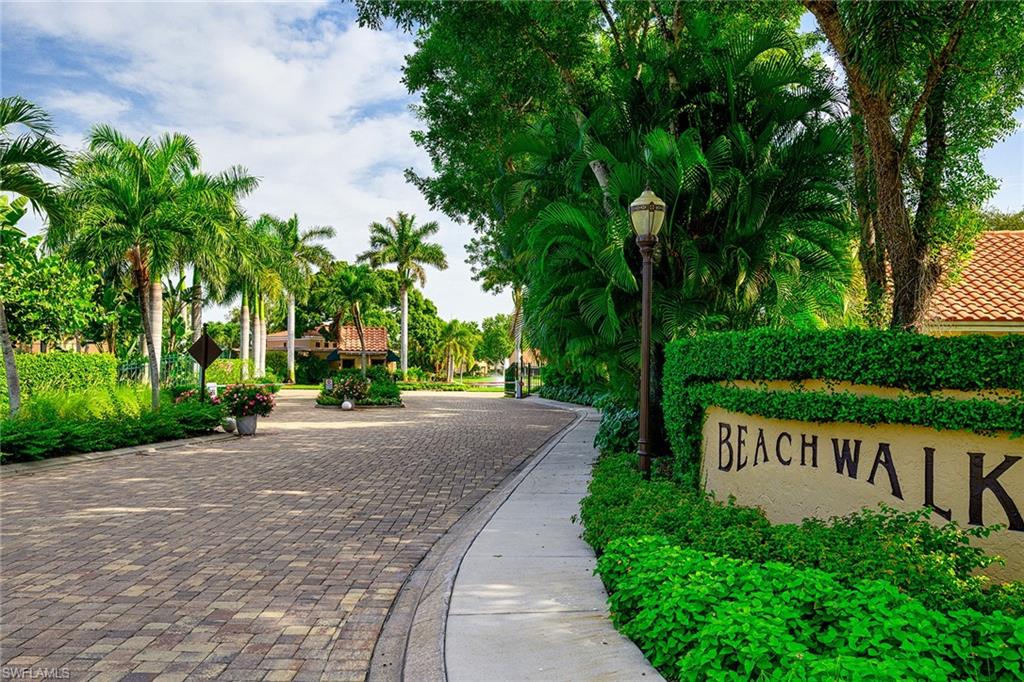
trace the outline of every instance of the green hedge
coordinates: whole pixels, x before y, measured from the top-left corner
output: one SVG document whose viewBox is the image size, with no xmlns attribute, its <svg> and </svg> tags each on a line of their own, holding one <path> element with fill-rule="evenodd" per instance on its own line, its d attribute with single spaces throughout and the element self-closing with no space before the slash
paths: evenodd
<svg viewBox="0 0 1024 682">
<path fill-rule="evenodd" d="M 944 612 L 930 609 L 883 580 L 841 581 L 836 574 L 777 563 L 756 564 L 682 548 L 661 536 L 618 539 L 610 544 L 596 567 L 610 591 L 610 609 L 615 626 L 637 643 L 654 665 L 669 679 L 804 680 L 808 679 L 943 680 L 1024 680 L 1024 619 L 1002 613 L 984 614 L 967 609 Z"/>
<path fill-rule="evenodd" d="M 666 375 L 683 384 L 724 380 L 791 380 L 814 379 L 903 388 L 917 392 L 928 392 L 940 389 L 978 390 L 1000 388 L 1024 390 L 1024 335 L 967 335 L 939 337 L 917 334 L 876 330 L 830 330 L 820 331 L 759 329 L 750 331 L 713 333 L 674 341 L 668 348 Z"/>
<path fill-rule="evenodd" d="M 42 354 L 17 353 L 15 357 L 20 387 L 24 398 L 38 392 L 57 391 L 72 393 L 94 388 L 113 389 L 117 383 L 117 371 L 118 363 L 116 357 L 110 354 L 95 354 L 73 353 L 56 351 Z M 6 374 L 0 375 L 2 390 L 2 401 L 6 403 L 7 397 Z"/>
<path fill-rule="evenodd" d="M 1017 433 L 1024 431 L 1024 399 L 1019 395 L 1006 399 L 983 398 L 958 399 L 928 394 L 943 388 L 968 390 L 1019 389 L 1024 386 L 1024 339 L 1011 336 L 998 337 L 984 336 L 935 337 L 907 333 L 864 330 L 799 331 L 760 330 L 707 334 L 674 342 L 667 347 L 663 399 L 664 415 L 679 478 L 695 485 L 699 467 L 704 410 L 712 404 L 731 411 L 773 418 L 815 422 L 893 423 L 988 433 L 1001 430 Z M 729 381 L 798 381 L 806 379 L 895 387 L 914 392 L 909 395 L 891 398 L 799 389 L 774 391 L 763 388 L 738 388 Z"/>
<path fill-rule="evenodd" d="M 451 383 L 443 382 L 423 382 L 397 381 L 396 386 L 401 391 L 433 391 L 456 392 L 502 392 L 502 387 L 484 386 L 480 386 L 471 384 L 455 382 Z"/>
<path fill-rule="evenodd" d="M 205 378 L 207 383 L 216 383 L 220 385 L 227 385 L 240 383 L 242 360 L 235 358 L 218 358 L 207 368 Z M 276 383 L 282 380 L 282 377 L 268 367 L 266 374 L 261 377 L 255 377 L 255 362 L 248 359 L 249 372 L 246 381 L 250 383 Z"/>
</svg>

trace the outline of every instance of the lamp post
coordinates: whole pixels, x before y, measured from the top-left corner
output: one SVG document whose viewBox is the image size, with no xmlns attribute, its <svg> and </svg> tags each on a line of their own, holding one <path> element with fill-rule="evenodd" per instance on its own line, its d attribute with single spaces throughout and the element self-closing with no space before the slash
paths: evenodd
<svg viewBox="0 0 1024 682">
<path fill-rule="evenodd" d="M 652 192 L 649 187 L 629 206 L 630 219 L 637 236 L 637 242 L 642 258 L 641 370 L 639 410 L 639 433 L 638 444 L 639 466 L 645 478 L 650 478 L 651 460 L 649 449 L 650 342 L 651 323 L 652 255 L 658 240 L 657 235 L 664 220 L 665 212 L 665 203 Z"/>
</svg>

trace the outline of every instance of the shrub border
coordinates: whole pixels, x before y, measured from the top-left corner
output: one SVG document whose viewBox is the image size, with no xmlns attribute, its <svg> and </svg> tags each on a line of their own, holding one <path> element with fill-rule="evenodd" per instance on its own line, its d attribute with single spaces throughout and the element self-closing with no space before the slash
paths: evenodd
<svg viewBox="0 0 1024 682">
<path fill-rule="evenodd" d="M 907 333 L 866 330 L 795 331 L 789 330 L 758 330 L 747 332 L 712 333 L 673 342 L 666 349 L 663 411 L 675 459 L 675 476 L 694 485 L 698 483 L 702 433 L 706 407 L 717 406 L 727 410 L 770 418 L 822 423 L 835 422 L 909 424 L 937 429 L 966 430 L 986 435 L 1005 430 L 1016 436 L 1024 432 L 1024 398 L 1017 396 L 1005 401 L 982 398 L 953 398 L 929 395 L 931 391 L 944 388 L 979 390 L 1024 387 L 1024 338 L 979 336 L 931 337 Z M 915 394 L 893 398 L 803 390 L 770 390 L 766 388 L 742 388 L 721 383 L 736 380 L 770 381 L 816 379 L 903 388 Z"/>
</svg>

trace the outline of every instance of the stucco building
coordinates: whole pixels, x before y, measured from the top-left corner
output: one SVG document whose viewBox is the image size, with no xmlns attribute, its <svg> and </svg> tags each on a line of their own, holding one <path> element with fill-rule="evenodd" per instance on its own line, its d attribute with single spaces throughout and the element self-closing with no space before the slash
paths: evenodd
<svg viewBox="0 0 1024 682">
<path fill-rule="evenodd" d="M 311 354 L 322 358 L 338 368 L 359 368 L 362 349 L 356 326 L 348 325 L 341 328 L 340 341 L 336 338 L 328 339 L 317 329 L 307 331 L 300 337 L 296 338 L 295 346 L 297 354 Z M 389 365 L 394 363 L 394 354 L 390 352 L 387 328 L 370 326 L 363 329 L 366 346 L 367 365 Z M 267 350 L 286 351 L 287 332 L 281 331 L 267 334 Z"/>
</svg>

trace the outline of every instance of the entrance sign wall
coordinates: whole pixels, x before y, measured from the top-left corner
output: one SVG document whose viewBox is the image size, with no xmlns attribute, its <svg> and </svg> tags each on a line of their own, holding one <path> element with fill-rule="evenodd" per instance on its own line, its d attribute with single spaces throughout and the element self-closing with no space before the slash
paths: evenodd
<svg viewBox="0 0 1024 682">
<path fill-rule="evenodd" d="M 1005 527 L 986 538 L 972 539 L 972 543 L 1006 559 L 1006 566 L 995 565 L 986 571 L 991 577 L 1004 580 L 1024 578 L 1024 439 L 1004 432 L 990 435 L 901 424 L 820 423 L 766 418 L 708 406 L 703 427 L 701 477 L 707 490 L 723 500 L 733 495 L 740 504 L 762 508 L 771 522 L 796 523 L 810 517 L 825 519 L 884 504 L 906 512 L 930 506 L 933 523 L 942 524 L 951 519 L 963 527 L 1000 524 Z"/>
</svg>

